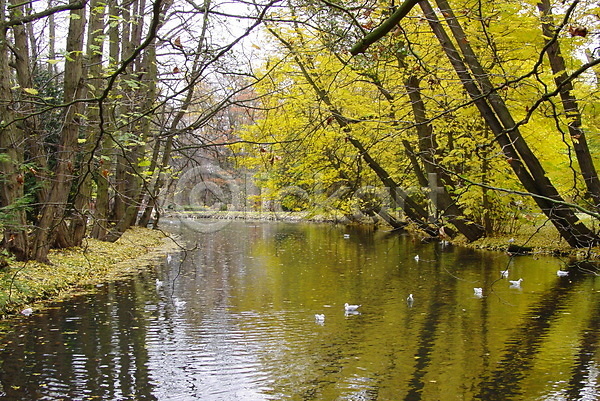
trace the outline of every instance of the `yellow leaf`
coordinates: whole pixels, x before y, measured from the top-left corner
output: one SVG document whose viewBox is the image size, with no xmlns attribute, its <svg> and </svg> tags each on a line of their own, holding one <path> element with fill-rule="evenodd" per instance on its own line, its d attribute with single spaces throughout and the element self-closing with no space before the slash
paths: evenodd
<svg viewBox="0 0 600 401">
<path fill-rule="evenodd" d="M 23 88 L 23 91 L 29 94 L 33 95 L 37 95 L 39 93 L 37 89 L 33 88 Z"/>
</svg>

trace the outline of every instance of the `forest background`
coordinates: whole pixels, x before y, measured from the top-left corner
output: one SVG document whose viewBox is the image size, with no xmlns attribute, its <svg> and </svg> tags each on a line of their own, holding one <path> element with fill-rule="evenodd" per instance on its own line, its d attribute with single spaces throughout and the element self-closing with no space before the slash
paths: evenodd
<svg viewBox="0 0 600 401">
<path fill-rule="evenodd" d="M 86 237 L 115 242 L 128 227 L 156 222 L 164 213 L 274 209 L 381 219 L 395 228 L 415 227 L 431 238 L 463 238 L 468 241 L 514 231 L 525 222 L 552 226 L 569 247 L 591 249 L 599 244 L 600 183 L 596 167 L 599 158 L 600 8 L 595 0 L 547 1 L 375 1 L 224 1 L 110 0 L 26 2 L 0 0 L 0 219 L 3 259 L 48 261 L 49 249 L 79 246 Z"/>
</svg>

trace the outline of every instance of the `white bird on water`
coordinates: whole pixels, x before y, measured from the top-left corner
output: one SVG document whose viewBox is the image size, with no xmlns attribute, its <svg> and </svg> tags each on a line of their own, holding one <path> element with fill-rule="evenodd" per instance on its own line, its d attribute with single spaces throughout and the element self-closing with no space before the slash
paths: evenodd
<svg viewBox="0 0 600 401">
<path fill-rule="evenodd" d="M 169 254 L 167 256 L 167 264 L 170 264 L 172 260 L 172 256 L 173 255 Z"/>
<path fill-rule="evenodd" d="M 501 273 L 501 277 L 504 278 L 508 278 L 509 273 L 508 269 L 506 270 L 504 270 L 499 273 Z"/>
<path fill-rule="evenodd" d="M 184 308 L 186 304 L 186 301 L 180 300 L 180 299 L 176 297 L 174 298 L 173 299 L 173 303 L 175 307 L 176 310 L 179 311 L 179 309 Z"/>
<path fill-rule="evenodd" d="M 521 278 L 518 280 L 509 280 L 511 289 L 512 288 L 520 288 L 521 282 L 524 280 Z"/>
<path fill-rule="evenodd" d="M 413 294 L 412 293 L 410 294 L 409 295 L 406 300 L 407 301 L 407 305 L 411 308 L 414 302 Z"/>
<path fill-rule="evenodd" d="M 474 295 L 477 297 L 481 298 L 483 295 L 483 289 L 478 287 L 477 287 L 473 289 L 474 291 Z"/>
<path fill-rule="evenodd" d="M 33 313 L 33 309 L 31 308 L 26 308 L 22 310 L 21 313 L 22 314 L 25 316 L 29 316 Z"/>
<path fill-rule="evenodd" d="M 414 258 L 415 261 L 418 262 L 419 262 L 420 258 L 419 255 L 416 255 Z"/>
<path fill-rule="evenodd" d="M 162 281 L 157 278 L 155 281 L 156 287 L 157 290 L 161 288 L 162 286 L 163 288 L 163 281 Z"/>
<path fill-rule="evenodd" d="M 342 236 L 346 239 L 350 238 L 350 234 L 345 234 Z"/>
<path fill-rule="evenodd" d="M 569 272 L 568 271 L 558 270 L 557 272 L 557 276 L 560 277 L 564 277 L 569 275 Z"/>
<path fill-rule="evenodd" d="M 347 303 L 345 303 L 344 307 L 346 312 L 350 312 L 355 311 L 362 305 L 351 305 Z"/>
<path fill-rule="evenodd" d="M 324 323 L 325 319 L 325 315 L 323 314 L 315 314 L 315 321 L 318 323 Z"/>
</svg>

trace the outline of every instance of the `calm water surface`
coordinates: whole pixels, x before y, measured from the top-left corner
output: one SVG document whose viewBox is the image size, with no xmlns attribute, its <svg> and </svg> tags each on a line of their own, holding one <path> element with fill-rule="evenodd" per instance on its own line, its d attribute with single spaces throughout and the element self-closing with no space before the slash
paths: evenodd
<svg viewBox="0 0 600 401">
<path fill-rule="evenodd" d="M 96 294 L 79 297 L 16 320 L 14 331 L 0 339 L 0 399 L 13 400 L 596 400 L 600 398 L 600 278 L 579 272 L 555 258 L 518 257 L 415 242 L 409 237 L 383 232 L 313 224 L 234 222 L 212 226 L 199 221 L 182 224 L 172 223 L 168 228 L 180 233 L 193 250 L 170 255 L 161 266 L 129 280 L 100 286 Z M 346 314 L 345 303 L 362 304 L 357 314 Z M 523 278 L 521 288 L 511 288 L 508 281 Z M 557 277 L 557 269 L 572 269 L 568 277 Z M 473 287 L 483 287 L 483 297 L 475 296 Z M 314 314 L 325 314 L 325 322 L 317 322 Z M 501 271 L 508 268 L 510 277 L 501 280 Z M 405 299 L 412 293 L 415 301 L 410 306 Z"/>
</svg>

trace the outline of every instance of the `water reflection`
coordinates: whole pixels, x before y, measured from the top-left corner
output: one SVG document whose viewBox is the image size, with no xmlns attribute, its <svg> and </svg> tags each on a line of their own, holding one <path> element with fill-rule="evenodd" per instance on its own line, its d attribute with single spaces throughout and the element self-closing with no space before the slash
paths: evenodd
<svg viewBox="0 0 600 401">
<path fill-rule="evenodd" d="M 600 395 L 598 380 L 600 310 L 598 277 L 573 271 L 561 278 L 555 273 L 564 266 L 558 259 L 525 257 L 510 259 L 505 255 L 416 242 L 409 237 L 361 229 L 319 225 L 236 222 L 210 234 L 186 225 L 181 233 L 194 251 L 169 255 L 158 269 L 122 282 L 105 285 L 95 293 L 15 321 L 15 331 L 1 340 L 0 399 L 15 400 L 286 400 L 596 400 Z M 520 288 L 511 288 L 509 281 L 523 277 Z M 346 310 L 345 304 L 363 305 L 356 311 Z M 480 296 L 474 293 L 474 288 L 482 288 Z"/>
</svg>

